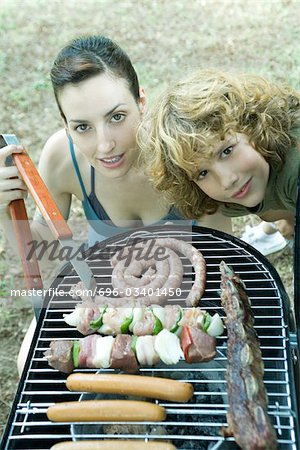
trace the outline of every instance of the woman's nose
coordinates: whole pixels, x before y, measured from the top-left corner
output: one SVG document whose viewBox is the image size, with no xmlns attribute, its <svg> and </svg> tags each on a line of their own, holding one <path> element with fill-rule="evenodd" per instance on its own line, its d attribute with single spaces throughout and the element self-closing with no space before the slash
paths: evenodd
<svg viewBox="0 0 300 450">
<path fill-rule="evenodd" d="M 111 152 L 115 147 L 115 142 L 113 138 L 110 133 L 105 130 L 101 129 L 102 130 L 97 130 L 97 149 L 100 154 L 107 154 Z"/>
</svg>

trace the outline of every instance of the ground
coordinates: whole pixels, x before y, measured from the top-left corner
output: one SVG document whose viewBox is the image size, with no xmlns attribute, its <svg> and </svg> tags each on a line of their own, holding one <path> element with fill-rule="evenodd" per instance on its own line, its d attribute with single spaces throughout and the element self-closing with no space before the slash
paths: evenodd
<svg viewBox="0 0 300 450">
<path fill-rule="evenodd" d="M 173 80 L 179 78 L 196 67 L 217 67 L 227 70 L 257 73 L 281 82 L 287 82 L 299 89 L 300 77 L 300 55 L 298 46 L 300 13 L 300 0 L 149 0 L 133 1 L 87 0 L 80 2 L 73 0 L 19 0 L 1 0 L 0 19 L 1 40 L 0 57 L 1 99 L 1 133 L 15 133 L 27 148 L 36 163 L 46 138 L 62 125 L 50 86 L 49 71 L 53 60 L 59 49 L 75 36 L 88 33 L 103 34 L 116 40 L 130 55 L 151 102 L 156 95 Z M 11 288 L 23 285 L 21 265 L 0 236 L 0 341 L 0 433 L 4 426 L 18 382 L 16 367 L 17 352 L 31 317 L 30 303 L 23 299 L 7 300 Z M 268 258 L 278 271 L 291 298 L 292 298 L 293 258 L 290 248 Z M 240 237 L 245 224 L 256 220 L 252 217 L 234 220 L 235 233 Z M 81 216 L 80 205 L 75 201 L 71 210 L 74 217 Z M 30 216 L 34 208 L 30 198 L 27 205 Z"/>
</svg>

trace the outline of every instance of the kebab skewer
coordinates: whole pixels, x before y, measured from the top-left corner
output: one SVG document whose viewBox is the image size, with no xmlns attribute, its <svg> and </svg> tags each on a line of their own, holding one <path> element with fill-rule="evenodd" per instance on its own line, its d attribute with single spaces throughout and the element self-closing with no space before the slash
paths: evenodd
<svg viewBox="0 0 300 450">
<path fill-rule="evenodd" d="M 130 308 L 124 307 L 114 308 L 107 305 L 99 306 L 95 302 L 87 301 L 78 304 L 72 313 L 64 315 L 64 320 L 68 325 L 76 327 L 78 331 L 84 335 L 88 335 L 96 332 L 103 335 L 114 335 L 131 333 L 136 336 L 153 335 L 157 335 L 163 328 L 180 336 L 182 332 L 182 327 L 186 326 L 190 326 L 198 328 L 212 336 L 218 336 L 222 334 L 224 330 L 222 319 L 217 313 L 212 316 L 207 312 L 198 307 L 185 310 L 178 305 L 168 305 L 164 307 L 158 305 L 154 305 L 149 307 L 134 307 Z"/>
<path fill-rule="evenodd" d="M 130 372 L 136 372 L 139 366 L 153 366 L 161 362 L 170 365 L 177 364 L 180 359 L 185 359 L 188 363 L 208 361 L 214 358 L 216 351 L 216 338 L 211 336 L 197 328 L 189 326 L 183 326 L 181 341 L 177 335 L 165 329 L 161 331 L 155 336 L 148 335 L 144 336 L 134 336 L 123 334 L 119 334 L 115 337 L 111 336 L 101 336 L 94 334 L 78 340 L 55 340 L 50 343 L 50 347 L 44 354 L 50 366 L 64 373 L 70 373 L 76 368 L 109 368 L 120 369 Z"/>
</svg>

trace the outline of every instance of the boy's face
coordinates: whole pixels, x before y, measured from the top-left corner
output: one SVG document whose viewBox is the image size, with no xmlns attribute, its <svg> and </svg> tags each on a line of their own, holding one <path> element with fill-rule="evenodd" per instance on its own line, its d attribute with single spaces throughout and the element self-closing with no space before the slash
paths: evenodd
<svg viewBox="0 0 300 450">
<path fill-rule="evenodd" d="M 254 207 L 260 203 L 264 198 L 269 177 L 269 165 L 265 159 L 250 145 L 247 136 L 243 134 L 237 133 L 222 141 L 212 149 L 212 157 L 208 159 L 204 159 L 200 164 L 198 174 L 194 181 L 206 195 L 213 199 L 223 203 L 231 203 L 240 204 L 246 207 Z"/>
</svg>

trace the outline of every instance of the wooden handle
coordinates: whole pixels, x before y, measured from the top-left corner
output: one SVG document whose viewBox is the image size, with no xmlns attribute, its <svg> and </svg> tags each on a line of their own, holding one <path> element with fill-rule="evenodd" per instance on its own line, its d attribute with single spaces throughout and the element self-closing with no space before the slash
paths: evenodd
<svg viewBox="0 0 300 450">
<path fill-rule="evenodd" d="M 22 153 L 12 155 L 15 163 L 39 209 L 56 239 L 65 239 L 72 238 L 72 232 L 59 210 L 55 202 L 44 183 L 26 150 L 24 149 Z"/>
<path fill-rule="evenodd" d="M 9 208 L 12 219 L 14 229 L 16 236 L 19 253 L 21 260 L 25 277 L 25 281 L 27 289 L 37 289 L 35 290 L 43 289 L 43 286 L 38 263 L 32 242 L 33 240 L 25 206 L 23 199 L 13 200 L 9 205 Z"/>
</svg>

